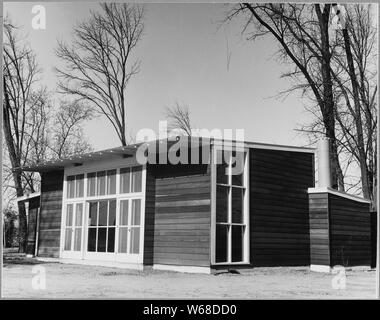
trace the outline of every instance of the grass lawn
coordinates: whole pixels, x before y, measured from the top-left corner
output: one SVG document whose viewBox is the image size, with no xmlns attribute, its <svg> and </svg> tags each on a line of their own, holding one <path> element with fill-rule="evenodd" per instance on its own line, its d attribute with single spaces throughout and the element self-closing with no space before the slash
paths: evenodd
<svg viewBox="0 0 380 320">
<path fill-rule="evenodd" d="M 332 281 L 336 275 L 311 272 L 306 268 L 292 268 L 288 267 L 274 268 L 258 268 L 238 273 L 221 273 L 213 275 L 180 273 L 150 270 L 140 271 L 92 266 L 45 262 L 39 261 L 14 252 L 9 252 L 4 255 L 3 289 L 4 298 L 126 298 L 147 299 L 151 298 L 162 299 L 305 299 L 375 299 L 375 270 L 346 270 L 346 289 L 333 289 Z M 39 271 L 43 270 L 46 275 L 46 288 L 37 290 L 33 288 L 36 266 Z"/>
</svg>

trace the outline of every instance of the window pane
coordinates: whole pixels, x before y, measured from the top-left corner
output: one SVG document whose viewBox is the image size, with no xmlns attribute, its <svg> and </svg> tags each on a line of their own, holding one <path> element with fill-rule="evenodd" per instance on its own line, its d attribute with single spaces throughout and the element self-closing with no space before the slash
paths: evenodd
<svg viewBox="0 0 380 320">
<path fill-rule="evenodd" d="M 127 244 L 128 228 L 126 227 L 122 227 L 120 228 L 119 229 L 119 240 L 118 249 L 119 253 L 127 253 Z"/>
<path fill-rule="evenodd" d="M 234 151 L 232 155 L 232 161 L 233 163 L 231 172 L 232 178 L 232 184 L 234 185 L 243 186 L 243 175 L 245 158 L 244 156 L 244 152 L 238 152 Z"/>
<path fill-rule="evenodd" d="M 239 262 L 243 261 L 243 227 L 241 226 L 232 226 L 232 262 Z"/>
<path fill-rule="evenodd" d="M 81 251 L 81 236 L 82 232 L 81 228 L 75 228 L 74 237 L 74 251 Z"/>
<path fill-rule="evenodd" d="M 67 179 L 67 198 L 74 198 L 75 194 L 74 195 L 75 187 L 75 176 L 68 176 Z"/>
<path fill-rule="evenodd" d="M 140 242 L 140 227 L 132 227 L 130 233 L 131 231 L 130 248 L 130 253 L 137 254 L 139 254 Z"/>
<path fill-rule="evenodd" d="M 105 252 L 106 250 L 106 242 L 107 228 L 98 228 L 98 237 L 97 248 L 97 252 Z"/>
<path fill-rule="evenodd" d="M 229 184 L 228 177 L 228 164 L 230 156 L 230 152 L 226 151 L 218 150 L 217 153 L 217 183 L 225 184 Z"/>
<path fill-rule="evenodd" d="M 115 229 L 113 226 L 112 228 L 108 228 L 108 237 L 107 252 L 114 252 L 115 238 Z"/>
<path fill-rule="evenodd" d="M 107 171 L 107 194 L 115 194 L 116 192 L 116 170 L 111 170 Z"/>
<path fill-rule="evenodd" d="M 135 199 L 133 200 L 132 201 L 132 213 L 131 220 L 132 218 L 131 225 L 140 225 L 141 209 L 141 200 L 139 199 Z"/>
<path fill-rule="evenodd" d="M 87 195 L 90 196 L 95 196 L 96 194 L 96 173 L 89 173 L 87 176 Z"/>
<path fill-rule="evenodd" d="M 142 190 L 142 167 L 140 166 L 138 167 L 136 167 L 132 168 L 132 192 L 141 192 Z"/>
<path fill-rule="evenodd" d="M 75 197 L 83 197 L 84 189 L 84 174 L 81 174 L 76 176 L 76 186 Z"/>
<path fill-rule="evenodd" d="M 123 200 L 121 201 L 120 202 L 120 225 L 128 225 L 128 200 Z"/>
<path fill-rule="evenodd" d="M 130 191 L 130 169 L 128 168 L 123 168 L 121 169 L 120 170 L 120 193 L 129 193 Z"/>
<path fill-rule="evenodd" d="M 77 204 L 76 205 L 76 209 L 75 222 L 75 226 L 82 226 L 83 210 L 83 204 L 81 203 Z"/>
<path fill-rule="evenodd" d="M 66 226 L 72 226 L 73 220 L 73 204 L 69 204 L 67 205 L 66 218 Z"/>
<path fill-rule="evenodd" d="M 66 228 L 65 235 L 65 243 L 64 250 L 71 250 L 72 233 L 72 229 L 70 228 Z"/>
<path fill-rule="evenodd" d="M 106 172 L 104 171 L 99 171 L 101 172 L 97 172 L 97 195 L 105 195 L 106 176 Z"/>
<path fill-rule="evenodd" d="M 229 227 L 225 225 L 221 225 L 217 224 L 216 227 L 216 255 L 215 259 L 217 263 L 220 262 L 227 262 L 228 239 L 227 232 Z"/>
<path fill-rule="evenodd" d="M 113 200 L 109 201 L 109 216 L 108 225 L 111 226 L 115 226 L 116 222 L 116 200 Z"/>
<path fill-rule="evenodd" d="M 97 251 L 96 250 L 96 232 L 97 228 L 89 228 L 88 235 L 88 251 L 93 252 Z"/>
<path fill-rule="evenodd" d="M 216 221 L 219 222 L 228 222 L 228 193 L 229 187 L 221 186 L 217 186 L 216 203 Z"/>
<path fill-rule="evenodd" d="M 243 196 L 244 190 L 240 188 L 232 188 L 232 222 L 235 223 L 243 223 L 244 219 L 243 218 Z"/>
<path fill-rule="evenodd" d="M 99 204 L 99 215 L 98 226 L 107 226 L 107 217 L 108 205 L 108 201 L 100 201 Z"/>
<path fill-rule="evenodd" d="M 92 226 L 96 226 L 97 224 L 97 209 L 98 203 L 96 202 L 91 202 L 89 205 L 89 218 L 90 220 L 89 225 Z"/>
</svg>

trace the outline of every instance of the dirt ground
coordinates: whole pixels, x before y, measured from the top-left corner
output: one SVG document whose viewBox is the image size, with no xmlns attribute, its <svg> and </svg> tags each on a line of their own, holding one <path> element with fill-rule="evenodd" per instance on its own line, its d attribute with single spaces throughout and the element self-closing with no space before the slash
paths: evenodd
<svg viewBox="0 0 380 320">
<path fill-rule="evenodd" d="M 375 270 L 350 270 L 346 271 L 346 289 L 334 289 L 332 285 L 335 275 L 311 272 L 306 268 L 258 268 L 238 273 L 221 273 L 213 275 L 180 273 L 150 270 L 142 271 L 80 265 L 45 262 L 45 263 L 13 253 L 4 255 L 3 284 L 3 298 L 81 298 L 164 299 L 348 299 L 373 299 L 375 295 Z M 44 275 L 41 271 L 46 273 L 46 288 L 43 290 L 43 282 L 38 282 L 34 277 Z"/>
</svg>

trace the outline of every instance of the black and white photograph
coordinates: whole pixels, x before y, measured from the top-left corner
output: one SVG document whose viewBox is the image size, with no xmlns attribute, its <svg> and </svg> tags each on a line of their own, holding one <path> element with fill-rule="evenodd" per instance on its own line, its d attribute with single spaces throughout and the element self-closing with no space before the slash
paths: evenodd
<svg viewBox="0 0 380 320">
<path fill-rule="evenodd" d="M 290 2 L 225 3 L 221 2 L 128 2 L 99 1 L 2 2 L 2 17 L 2 191 L 0 297 L 7 299 L 62 299 L 185 300 L 193 303 L 185 309 L 147 305 L 139 312 L 146 316 L 159 315 L 174 318 L 180 314 L 232 316 L 239 311 L 227 300 L 298 300 L 357 299 L 371 300 L 379 298 L 378 253 L 378 17 L 378 3 Z M 199 299 L 216 299 L 212 305 L 196 304 Z"/>
</svg>

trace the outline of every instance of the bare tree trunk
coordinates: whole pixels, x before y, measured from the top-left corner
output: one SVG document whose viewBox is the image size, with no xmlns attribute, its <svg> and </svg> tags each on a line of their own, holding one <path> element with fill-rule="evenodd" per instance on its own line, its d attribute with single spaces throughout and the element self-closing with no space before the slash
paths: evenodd
<svg viewBox="0 0 380 320">
<path fill-rule="evenodd" d="M 369 178 L 368 167 L 367 167 L 364 137 L 363 132 L 363 126 L 361 116 L 361 107 L 360 102 L 358 85 L 356 77 L 352 54 L 351 50 L 349 34 L 347 29 L 343 29 L 343 34 L 347 61 L 350 80 L 351 81 L 355 113 L 355 122 L 357 137 L 357 145 L 359 157 L 359 162 L 361 173 L 361 179 L 363 195 L 365 198 L 370 199 L 372 198 L 371 194 L 370 185 L 368 178 Z"/>
<path fill-rule="evenodd" d="M 17 154 L 12 137 L 11 131 L 9 111 L 10 106 L 9 99 L 5 83 L 5 79 L 3 77 L 4 101 L 3 112 L 4 132 L 5 138 L 11 161 L 12 169 L 19 168 L 21 163 L 20 159 L 20 155 Z M 18 205 L 19 232 L 19 252 L 26 252 L 27 236 L 27 222 L 25 206 L 24 202 L 19 202 Z M 22 186 L 21 171 L 13 171 L 13 176 L 16 192 L 17 197 L 22 197 L 24 192 Z"/>
<path fill-rule="evenodd" d="M 343 174 L 340 165 L 338 155 L 337 145 L 335 133 L 334 100 L 333 91 L 333 85 L 330 70 L 330 63 L 331 57 L 329 41 L 329 34 L 328 29 L 330 10 L 330 4 L 325 4 L 323 11 L 321 13 L 320 5 L 316 3 L 315 8 L 317 13 L 321 34 L 321 50 L 322 54 L 321 71 L 323 83 L 323 95 L 324 105 L 321 111 L 322 111 L 323 120 L 326 131 L 326 135 L 330 140 L 331 167 L 332 187 L 339 190 L 344 191 Z"/>
</svg>

